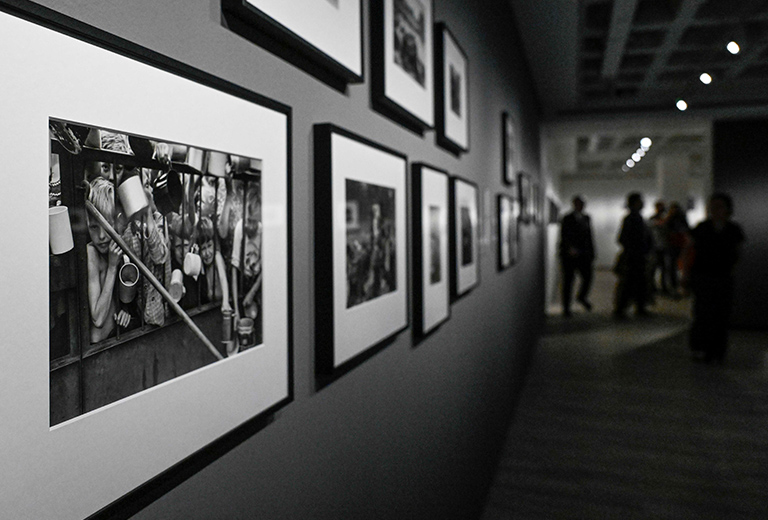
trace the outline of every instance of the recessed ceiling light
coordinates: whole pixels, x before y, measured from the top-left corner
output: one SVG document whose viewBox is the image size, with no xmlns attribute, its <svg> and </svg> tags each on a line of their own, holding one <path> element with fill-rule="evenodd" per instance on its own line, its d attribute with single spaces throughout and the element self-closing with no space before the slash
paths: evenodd
<svg viewBox="0 0 768 520">
<path fill-rule="evenodd" d="M 731 54 L 735 55 L 739 53 L 740 51 L 740 46 L 734 41 L 730 41 L 727 45 L 727 49 Z"/>
<path fill-rule="evenodd" d="M 627 165 L 630 169 L 631 168 L 635 166 L 635 162 L 631 159 L 628 159 L 626 162 L 626 167 Z"/>
<path fill-rule="evenodd" d="M 643 148 L 638 148 L 636 152 L 636 154 L 640 156 L 641 158 L 645 156 L 646 152 Z"/>
<path fill-rule="evenodd" d="M 652 145 L 652 141 L 649 137 L 645 137 L 641 139 L 640 143 L 642 148 L 647 151 L 651 146 Z"/>
<path fill-rule="evenodd" d="M 677 110 L 684 111 L 688 108 L 688 105 L 683 99 L 679 99 L 676 103 Z"/>
<path fill-rule="evenodd" d="M 641 160 L 641 156 L 637 153 L 633 153 L 631 157 L 634 162 L 637 163 Z"/>
<path fill-rule="evenodd" d="M 710 84 L 712 81 L 712 77 L 710 74 L 706 73 L 702 73 L 699 78 L 702 83 L 706 85 Z"/>
</svg>

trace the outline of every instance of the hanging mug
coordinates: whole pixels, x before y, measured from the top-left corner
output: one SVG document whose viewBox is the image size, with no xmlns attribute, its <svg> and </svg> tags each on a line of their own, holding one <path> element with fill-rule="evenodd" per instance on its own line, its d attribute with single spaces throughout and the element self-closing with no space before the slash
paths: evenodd
<svg viewBox="0 0 768 520">
<path fill-rule="evenodd" d="M 226 173 L 226 168 L 228 160 L 228 155 L 220 152 L 210 151 L 208 153 L 208 161 L 206 171 L 208 174 L 220 177 L 225 177 Z"/>
<path fill-rule="evenodd" d="M 133 263 L 129 262 L 122 265 L 118 273 L 119 283 L 118 293 L 120 301 L 127 304 L 133 301 L 137 292 L 138 282 L 140 277 L 138 267 Z"/>
<path fill-rule="evenodd" d="M 52 254 L 57 255 L 65 253 L 71 250 L 74 246 L 73 239 L 67 206 L 57 206 L 53 207 L 49 207 L 49 243 Z"/>
<path fill-rule="evenodd" d="M 202 261 L 200 255 L 196 253 L 192 252 L 188 252 L 185 256 L 183 263 L 183 267 L 185 275 L 193 277 L 196 281 L 202 270 Z"/>
<path fill-rule="evenodd" d="M 173 270 L 169 290 L 170 295 L 174 302 L 178 302 L 184 296 L 185 290 L 183 280 L 183 272 L 179 269 Z"/>
<path fill-rule="evenodd" d="M 178 211 L 182 201 L 183 195 L 183 190 L 179 174 L 174 169 L 160 174 L 155 180 L 153 184 L 153 196 L 156 208 L 161 214 L 165 216 L 174 211 Z"/>
<path fill-rule="evenodd" d="M 140 211 L 148 207 L 148 202 L 140 176 L 134 175 L 124 180 L 117 189 L 119 197 L 126 215 L 131 218 Z"/>
</svg>

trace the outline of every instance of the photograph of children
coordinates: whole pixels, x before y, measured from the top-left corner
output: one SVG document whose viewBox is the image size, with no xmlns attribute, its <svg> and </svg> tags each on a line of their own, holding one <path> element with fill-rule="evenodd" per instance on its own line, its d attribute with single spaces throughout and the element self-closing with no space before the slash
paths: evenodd
<svg viewBox="0 0 768 520">
<path fill-rule="evenodd" d="M 453 64 L 449 64 L 450 82 L 450 103 L 451 109 L 457 116 L 461 117 L 461 81 L 462 79 L 460 73 L 454 68 Z"/>
<path fill-rule="evenodd" d="M 435 205 L 429 205 L 430 227 L 430 284 L 435 284 L 441 282 L 441 245 L 440 234 L 441 212 L 440 207 Z"/>
<path fill-rule="evenodd" d="M 467 205 L 460 208 L 461 222 L 461 265 L 464 266 L 470 265 L 473 261 L 473 235 L 472 222 L 470 209 Z"/>
<path fill-rule="evenodd" d="M 425 7 L 420 0 L 394 0 L 394 61 L 421 86 L 425 87 Z"/>
<path fill-rule="evenodd" d="M 359 227 L 348 226 L 346 251 L 347 261 L 347 309 L 397 290 L 396 261 L 395 210 L 395 189 L 346 179 L 346 203 L 355 202 L 359 210 Z"/>
</svg>

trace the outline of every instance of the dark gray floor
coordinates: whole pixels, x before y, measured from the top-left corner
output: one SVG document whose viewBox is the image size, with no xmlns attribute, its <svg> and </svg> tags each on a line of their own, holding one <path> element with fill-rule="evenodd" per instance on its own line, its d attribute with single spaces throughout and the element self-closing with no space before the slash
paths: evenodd
<svg viewBox="0 0 768 520">
<path fill-rule="evenodd" d="M 595 311 L 589 314 L 580 312 L 568 320 L 557 315 L 549 317 L 508 435 L 507 443 L 487 504 L 484 520 L 532 519 L 701 519 L 768 519 L 768 332 L 733 332 L 726 367 L 692 364 L 686 342 L 688 301 L 658 300 L 655 316 L 618 323 L 610 318 L 612 274 L 598 273 L 593 296 Z"/>
</svg>

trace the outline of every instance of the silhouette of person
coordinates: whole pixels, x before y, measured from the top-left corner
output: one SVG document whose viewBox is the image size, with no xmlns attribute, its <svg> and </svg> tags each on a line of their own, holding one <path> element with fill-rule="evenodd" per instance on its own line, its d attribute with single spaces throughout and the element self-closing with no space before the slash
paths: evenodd
<svg viewBox="0 0 768 520">
<path fill-rule="evenodd" d="M 577 300 L 589 311 L 593 307 L 588 299 L 593 273 L 593 263 L 595 255 L 590 217 L 584 213 L 585 201 L 579 196 L 575 196 L 572 201 L 573 210 L 562 218 L 559 251 L 563 275 L 562 298 L 563 312 L 564 316 L 571 316 L 570 310 L 573 286 L 576 273 L 578 273 L 581 279 Z"/>
<path fill-rule="evenodd" d="M 668 256 L 668 240 L 666 222 L 666 217 L 667 213 L 665 204 L 662 200 L 658 200 L 655 204 L 655 213 L 649 220 L 649 225 L 652 233 L 654 253 L 653 258 L 654 263 L 653 267 L 652 284 L 654 291 L 659 291 L 663 293 L 668 293 L 670 289 L 669 268 L 670 268 Z M 655 281 L 656 275 L 656 271 L 660 273 L 658 287 Z"/>
<path fill-rule="evenodd" d="M 684 253 L 683 285 L 690 286 L 693 293 L 693 321 L 689 338 L 694 360 L 708 362 L 714 361 L 723 364 L 728 344 L 728 326 L 733 304 L 733 271 L 740 254 L 741 245 L 745 238 L 744 234 L 740 226 L 730 220 L 733 213 L 733 201 L 726 193 L 714 193 L 710 199 L 708 206 L 708 218 L 693 229 L 691 233 L 691 239 Z"/>
<path fill-rule="evenodd" d="M 670 286 L 674 295 L 679 296 L 678 267 L 679 259 L 687 241 L 690 229 L 687 220 L 685 212 L 678 202 L 672 202 L 670 206 L 668 214 L 665 220 L 665 225 L 667 229 L 667 242 L 668 248 L 667 253 L 670 263 Z"/>
<path fill-rule="evenodd" d="M 646 315 L 647 291 L 647 274 L 648 256 L 652 247 L 652 239 L 650 230 L 640 213 L 644 206 L 644 202 L 641 193 L 633 192 L 628 195 L 627 202 L 629 214 L 624 218 L 618 240 L 623 249 L 620 255 L 619 266 L 615 270 L 619 278 L 616 290 L 616 297 L 614 315 L 618 318 L 623 318 L 630 303 L 634 302 L 637 315 Z"/>
</svg>

